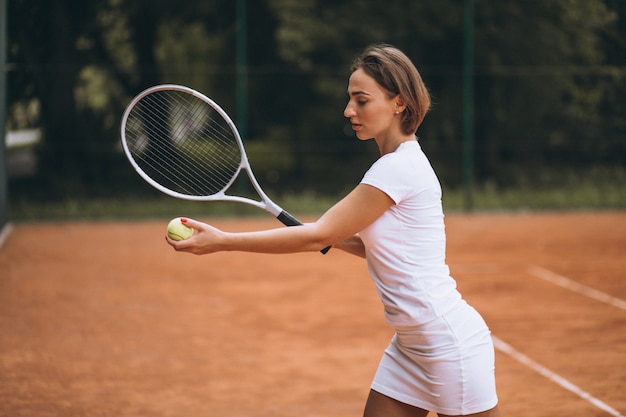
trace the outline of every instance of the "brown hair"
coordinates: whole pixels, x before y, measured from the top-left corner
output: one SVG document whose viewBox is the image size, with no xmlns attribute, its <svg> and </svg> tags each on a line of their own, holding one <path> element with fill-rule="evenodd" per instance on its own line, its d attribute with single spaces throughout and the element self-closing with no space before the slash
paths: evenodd
<svg viewBox="0 0 626 417">
<path fill-rule="evenodd" d="M 398 95 L 405 101 L 406 108 L 401 117 L 401 127 L 404 134 L 414 134 L 422 122 L 429 109 L 431 101 L 429 93 L 417 69 L 408 57 L 401 50 L 386 44 L 368 46 L 354 61 L 351 68 L 352 72 L 361 69 L 370 76 L 383 88 L 389 92 L 389 99 Z"/>
</svg>

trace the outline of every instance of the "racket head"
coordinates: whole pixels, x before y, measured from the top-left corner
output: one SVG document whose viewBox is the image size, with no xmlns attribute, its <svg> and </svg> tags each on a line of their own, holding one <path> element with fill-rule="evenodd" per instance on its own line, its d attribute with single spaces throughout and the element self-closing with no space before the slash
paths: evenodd
<svg viewBox="0 0 626 417">
<path fill-rule="evenodd" d="M 123 149 L 131 164 L 141 177 L 158 190 L 175 197 L 190 200 L 213 200 L 238 199 L 238 197 L 226 197 L 226 191 L 233 183 L 242 169 L 250 170 L 242 141 L 234 123 L 223 109 L 208 97 L 188 87 L 171 84 L 150 87 L 140 93 L 129 103 L 122 117 L 121 134 Z M 257 205 L 254 200 L 245 201 Z"/>
</svg>

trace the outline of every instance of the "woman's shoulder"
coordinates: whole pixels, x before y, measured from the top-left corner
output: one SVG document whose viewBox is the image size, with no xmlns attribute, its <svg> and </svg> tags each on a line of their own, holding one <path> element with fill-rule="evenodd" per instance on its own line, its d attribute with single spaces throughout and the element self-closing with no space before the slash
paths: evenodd
<svg viewBox="0 0 626 417">
<path fill-rule="evenodd" d="M 362 182 L 373 184 L 386 184 L 385 188 L 398 186 L 415 184 L 415 178 L 419 171 L 419 155 L 415 149 L 408 149 L 409 147 L 402 146 L 403 149 L 399 149 L 394 152 L 384 155 L 374 162 L 365 174 Z M 410 148 L 414 148 L 413 144 Z"/>
</svg>

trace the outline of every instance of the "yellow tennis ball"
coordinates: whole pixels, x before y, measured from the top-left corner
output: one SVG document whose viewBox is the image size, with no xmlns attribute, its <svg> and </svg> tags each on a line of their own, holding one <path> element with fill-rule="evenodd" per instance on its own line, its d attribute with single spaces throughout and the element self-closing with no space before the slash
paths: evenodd
<svg viewBox="0 0 626 417">
<path fill-rule="evenodd" d="M 194 234 L 194 230 L 182 223 L 181 218 L 179 217 L 171 220 L 167 227 L 167 233 L 170 238 L 177 241 L 184 240 L 190 238 Z"/>
</svg>

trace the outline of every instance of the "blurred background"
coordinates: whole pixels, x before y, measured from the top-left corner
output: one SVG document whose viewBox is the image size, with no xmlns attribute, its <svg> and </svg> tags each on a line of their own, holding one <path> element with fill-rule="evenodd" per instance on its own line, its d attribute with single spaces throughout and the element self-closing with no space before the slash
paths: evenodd
<svg viewBox="0 0 626 417">
<path fill-rule="evenodd" d="M 444 206 L 450 210 L 582 209 L 622 209 L 626 207 L 626 0 L 425 0 L 415 1 L 393 0 L 0 0 L 1 122 L 6 133 L 0 158 L 1 222 L 67 218 L 146 217 L 174 214 L 212 213 L 219 205 L 173 202 L 144 183 L 126 161 L 119 142 L 119 120 L 130 99 L 146 87 L 162 83 L 177 83 L 192 87 L 217 100 L 234 119 L 243 136 L 254 172 L 270 196 L 294 214 L 322 210 L 354 186 L 377 155 L 374 143 L 357 141 L 343 116 L 350 63 L 358 52 L 371 43 L 385 42 L 401 48 L 415 62 L 433 96 L 433 108 L 417 134 L 444 187 Z"/>
</svg>

